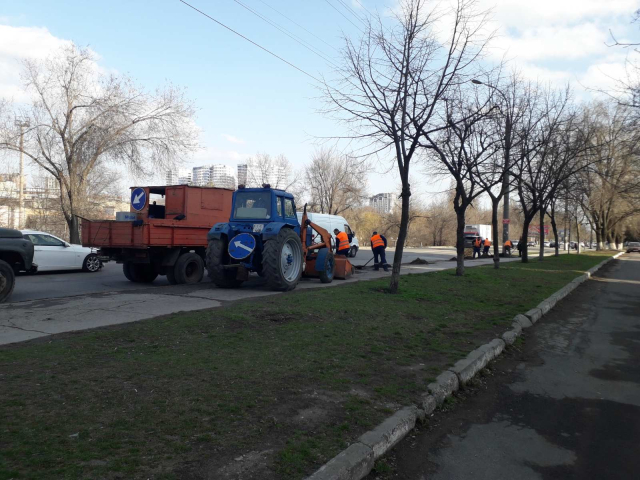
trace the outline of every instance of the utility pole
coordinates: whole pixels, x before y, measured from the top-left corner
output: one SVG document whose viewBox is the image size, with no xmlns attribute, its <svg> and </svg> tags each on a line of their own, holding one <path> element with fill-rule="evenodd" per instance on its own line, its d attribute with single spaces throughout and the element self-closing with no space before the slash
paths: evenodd
<svg viewBox="0 0 640 480">
<path fill-rule="evenodd" d="M 28 128 L 30 124 L 28 120 L 22 120 L 16 119 L 14 124 L 20 128 L 20 162 L 19 185 L 19 214 L 18 229 L 23 228 L 24 224 L 24 169 L 23 146 L 24 128 Z"/>
</svg>

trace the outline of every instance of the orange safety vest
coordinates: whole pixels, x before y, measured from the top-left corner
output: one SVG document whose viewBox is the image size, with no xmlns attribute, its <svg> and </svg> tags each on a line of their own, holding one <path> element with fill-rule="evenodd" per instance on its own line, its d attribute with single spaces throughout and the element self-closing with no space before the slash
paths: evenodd
<svg viewBox="0 0 640 480">
<path fill-rule="evenodd" d="M 344 232 L 338 232 L 340 233 L 336 234 L 336 238 L 338 242 L 338 246 L 337 250 L 339 251 L 341 250 L 348 249 L 349 247 L 349 242 L 348 235 Z"/>
<path fill-rule="evenodd" d="M 507 240 L 504 245 L 506 247 L 507 247 L 511 248 L 512 246 L 512 242 L 509 240 Z"/>
<path fill-rule="evenodd" d="M 480 239 L 478 238 L 476 238 L 474 242 L 474 246 L 476 247 L 480 247 L 481 245 Z"/>
<path fill-rule="evenodd" d="M 487 247 L 491 245 L 491 242 L 487 239 L 485 239 L 484 244 L 485 247 Z"/>
<path fill-rule="evenodd" d="M 371 237 L 371 246 L 373 250 L 373 248 L 384 247 L 384 242 L 379 234 L 377 234 Z"/>
</svg>

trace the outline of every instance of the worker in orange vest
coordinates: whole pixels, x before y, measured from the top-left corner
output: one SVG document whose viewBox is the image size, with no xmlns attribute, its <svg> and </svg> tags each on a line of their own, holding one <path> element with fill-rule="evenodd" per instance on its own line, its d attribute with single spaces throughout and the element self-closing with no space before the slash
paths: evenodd
<svg viewBox="0 0 640 480">
<path fill-rule="evenodd" d="M 510 258 L 511 256 L 511 252 L 513 245 L 511 241 L 511 240 L 508 239 L 504 244 L 504 251 L 505 257 L 507 254 Z"/>
<path fill-rule="evenodd" d="M 476 257 L 476 253 L 480 258 L 480 249 L 482 244 L 482 240 L 480 237 L 476 237 L 473 242 L 473 259 L 477 258 Z"/>
<path fill-rule="evenodd" d="M 374 231 L 371 238 L 371 245 L 372 251 L 374 255 L 374 270 L 378 270 L 381 265 L 386 273 L 388 270 L 385 251 L 387 246 L 387 242 L 386 238 L 382 235 L 378 234 L 378 232 Z"/>
<path fill-rule="evenodd" d="M 484 240 L 484 247 L 483 254 L 484 256 L 488 256 L 490 247 L 491 246 L 491 242 L 488 238 Z"/>
<path fill-rule="evenodd" d="M 341 255 L 348 256 L 350 249 L 350 244 L 348 236 L 345 232 L 341 232 L 336 228 L 334 232 L 336 239 L 336 254 Z"/>
</svg>

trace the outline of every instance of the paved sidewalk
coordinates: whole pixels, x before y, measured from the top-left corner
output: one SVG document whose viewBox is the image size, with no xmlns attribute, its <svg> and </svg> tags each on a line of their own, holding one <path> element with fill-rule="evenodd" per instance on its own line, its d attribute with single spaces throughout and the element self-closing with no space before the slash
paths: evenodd
<svg viewBox="0 0 640 480">
<path fill-rule="evenodd" d="M 405 440 L 387 461 L 395 466 L 395 472 L 387 478 L 416 479 L 562 479 L 623 479 L 640 478 L 640 257 L 627 255 L 610 263 L 563 301 L 537 324 L 527 331 L 524 350 L 506 356 L 494 365 L 494 374 L 483 387 L 477 387 L 477 394 L 463 393 L 467 398 L 450 412 L 437 414 L 433 421 L 414 438 Z"/>
<path fill-rule="evenodd" d="M 208 282 L 190 286 L 179 285 L 114 292 L 106 292 L 58 298 L 42 299 L 4 304 L 0 306 L 0 344 L 14 343 L 54 334 L 87 329 L 142 320 L 183 311 L 190 311 L 220 307 L 224 302 L 278 294 L 265 288 L 263 280 L 253 275 L 251 280 L 238 289 L 218 289 Z M 316 279 L 303 279 L 297 289 L 316 288 L 331 288 L 357 281 L 388 277 L 390 272 L 367 270 L 356 270 L 356 275 L 349 280 L 336 280 L 330 284 L 322 284 Z M 424 273 L 454 268 L 456 263 L 449 260 L 426 265 L 402 265 L 401 274 Z M 492 258 L 479 260 L 470 260 L 465 263 L 467 267 L 491 264 Z M 504 262 L 518 261 L 518 258 L 500 259 Z"/>
</svg>

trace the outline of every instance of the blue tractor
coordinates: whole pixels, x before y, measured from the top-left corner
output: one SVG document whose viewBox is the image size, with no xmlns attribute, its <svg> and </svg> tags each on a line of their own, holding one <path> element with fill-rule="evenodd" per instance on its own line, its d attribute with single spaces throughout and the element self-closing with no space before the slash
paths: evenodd
<svg viewBox="0 0 640 480">
<path fill-rule="evenodd" d="M 233 195 L 231 217 L 227 223 L 218 223 L 209 231 L 206 264 L 209 276 L 216 286 L 226 288 L 239 287 L 248 277 L 249 272 L 255 272 L 266 279 L 267 285 L 272 290 L 287 291 L 296 287 L 302 275 L 317 277 L 325 284 L 333 280 L 337 262 L 342 273 L 347 267 L 351 273 L 353 269 L 346 259 L 336 260 L 331 249 L 331 235 L 325 230 L 309 221 L 306 216 L 306 206 L 303 218 L 303 229 L 298 221 L 293 194 L 273 188 L 266 184 L 261 188 L 239 188 Z"/>
</svg>

